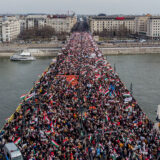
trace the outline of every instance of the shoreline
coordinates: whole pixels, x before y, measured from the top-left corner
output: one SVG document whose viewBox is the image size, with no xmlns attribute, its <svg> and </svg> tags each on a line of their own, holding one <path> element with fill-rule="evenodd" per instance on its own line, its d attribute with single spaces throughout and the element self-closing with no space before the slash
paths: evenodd
<svg viewBox="0 0 160 160">
<path fill-rule="evenodd" d="M 108 55 L 134 55 L 151 54 L 160 54 L 160 47 L 122 47 L 124 48 L 120 47 L 112 48 L 106 47 L 101 48 L 99 49 L 101 50 L 103 55 L 107 56 Z M 57 56 L 58 52 L 61 52 L 61 48 L 59 47 L 55 47 L 51 48 L 32 48 L 28 49 L 31 53 L 33 56 L 38 57 L 53 57 Z M 11 56 L 16 53 L 17 53 L 17 49 L 13 50 L 0 50 L 0 56 L 1 58 L 6 57 L 6 58 Z"/>
<path fill-rule="evenodd" d="M 150 54 L 160 54 L 160 47 L 122 47 L 124 48 L 120 47 L 116 47 L 118 48 L 100 48 L 101 52 L 102 50 L 103 55 L 135 55 Z"/>
</svg>

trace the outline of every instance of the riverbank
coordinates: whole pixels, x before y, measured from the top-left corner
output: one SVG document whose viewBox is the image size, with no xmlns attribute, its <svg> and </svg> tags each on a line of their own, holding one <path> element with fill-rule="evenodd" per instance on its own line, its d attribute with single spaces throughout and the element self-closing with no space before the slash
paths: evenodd
<svg viewBox="0 0 160 160">
<path fill-rule="evenodd" d="M 26 44 L 0 44 L 0 57 L 9 57 L 18 52 L 22 50 L 27 49 L 30 51 L 31 51 L 32 55 L 35 56 L 43 57 L 44 56 L 56 56 L 58 52 L 61 48 L 63 44 L 61 43 L 63 42 L 51 42 L 49 43 L 42 43 L 38 44 L 34 43 Z"/>
<path fill-rule="evenodd" d="M 125 54 L 127 55 L 132 54 L 136 55 L 137 54 L 160 54 L 160 47 L 122 47 L 124 48 L 120 47 L 116 47 L 118 48 L 100 48 L 103 54 L 106 55 L 125 55 Z"/>
<path fill-rule="evenodd" d="M 58 56 L 56 55 L 60 52 L 61 48 L 34 48 L 30 49 L 26 49 L 33 55 L 31 56 L 40 57 L 51 57 Z M 0 53 L 0 57 L 5 58 L 5 57 L 7 58 L 13 55 L 14 54 L 18 53 L 18 52 L 17 50 L 7 51 L 8 50 L 2 51 L 1 49 Z"/>
<path fill-rule="evenodd" d="M 100 48 L 101 52 L 102 50 L 103 55 L 129 55 L 148 54 L 160 54 L 160 47 L 122 47 L 112 48 L 106 47 Z M 61 52 L 61 47 L 57 47 L 57 46 L 55 47 L 46 47 L 42 48 L 36 47 L 38 48 L 33 48 L 27 49 L 30 51 L 33 56 L 38 57 L 45 57 L 52 56 L 50 57 L 57 56 L 58 53 Z M 9 57 L 18 52 L 17 48 L 10 50 L 0 50 L 0 57 Z"/>
</svg>

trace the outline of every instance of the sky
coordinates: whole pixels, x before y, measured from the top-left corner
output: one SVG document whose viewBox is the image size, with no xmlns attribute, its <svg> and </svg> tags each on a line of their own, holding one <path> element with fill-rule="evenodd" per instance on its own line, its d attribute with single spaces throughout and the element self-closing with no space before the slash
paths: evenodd
<svg viewBox="0 0 160 160">
<path fill-rule="evenodd" d="M 160 0 L 0 0 L 0 14 L 4 14 L 9 13 L 9 14 L 22 13 L 47 13 L 52 14 L 50 13 L 56 14 L 54 13 L 61 14 L 59 13 L 67 14 L 69 10 L 70 12 L 73 11 L 77 14 L 95 14 L 104 13 L 109 15 L 114 14 L 134 14 L 132 15 L 139 14 L 145 14 L 149 13 L 153 15 L 159 15 L 160 13 Z"/>
</svg>

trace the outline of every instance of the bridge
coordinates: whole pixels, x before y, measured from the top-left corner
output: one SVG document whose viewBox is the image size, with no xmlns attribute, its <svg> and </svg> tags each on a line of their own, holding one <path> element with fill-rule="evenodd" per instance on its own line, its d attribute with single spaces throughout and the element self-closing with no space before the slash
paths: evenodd
<svg viewBox="0 0 160 160">
<path fill-rule="evenodd" d="M 153 128 L 153 124 L 142 110 L 135 99 L 125 86 L 107 60 L 103 56 L 90 34 L 86 32 L 74 32 L 67 43 L 58 55 L 55 60 L 42 74 L 41 78 L 35 84 L 29 93 L 21 96 L 21 101 L 14 114 L 8 120 L 1 131 L 2 139 L 2 144 L 12 142 L 17 145 L 25 159 L 68 159 L 73 160 L 84 159 L 88 160 L 105 159 L 158 159 L 160 151 L 160 137 L 158 132 Z"/>
</svg>

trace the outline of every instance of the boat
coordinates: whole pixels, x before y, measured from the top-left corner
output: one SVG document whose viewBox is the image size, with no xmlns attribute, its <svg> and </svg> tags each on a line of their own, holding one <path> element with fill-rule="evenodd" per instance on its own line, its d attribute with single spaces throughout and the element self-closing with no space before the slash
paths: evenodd
<svg viewBox="0 0 160 160">
<path fill-rule="evenodd" d="M 30 52 L 26 50 L 24 50 L 19 54 L 15 54 L 9 58 L 11 59 L 9 60 L 16 61 L 27 61 L 36 60 L 36 58 L 32 56 Z"/>
</svg>

